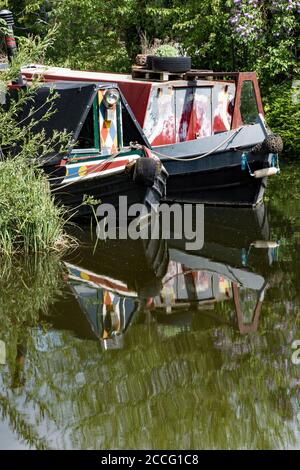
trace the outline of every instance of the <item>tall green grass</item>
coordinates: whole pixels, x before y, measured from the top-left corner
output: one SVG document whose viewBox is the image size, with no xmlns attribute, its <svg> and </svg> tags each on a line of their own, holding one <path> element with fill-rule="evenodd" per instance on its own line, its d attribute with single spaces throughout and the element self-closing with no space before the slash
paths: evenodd
<svg viewBox="0 0 300 470">
<path fill-rule="evenodd" d="M 0 87 L 6 104 L 0 106 L 0 255 L 11 255 L 17 253 L 37 253 L 51 251 L 59 251 L 68 244 L 70 238 L 64 233 L 65 219 L 63 209 L 55 205 L 46 176 L 38 166 L 38 162 L 50 155 L 63 152 L 70 141 L 70 136 L 65 132 L 58 133 L 54 130 L 52 136 L 47 136 L 44 131 L 37 132 L 33 103 L 33 97 L 40 84 L 38 80 L 33 82 L 30 86 L 19 89 L 15 94 L 10 91 L 10 82 L 17 78 L 22 65 L 42 60 L 47 49 L 53 42 L 54 29 L 45 38 L 33 37 L 23 38 L 19 43 L 18 51 L 5 72 L 0 73 Z M 46 121 L 55 111 L 55 103 L 56 95 L 53 91 L 47 99 L 47 105 L 41 121 Z M 20 120 L 24 108 L 30 108 L 27 117 Z M 0 34 L 7 34 L 5 27 L 0 21 Z"/>
<path fill-rule="evenodd" d="M 26 253 L 35 253 L 53 250 L 59 250 L 66 245 L 67 238 L 64 232 L 64 224 L 63 209 L 55 205 L 47 179 L 39 168 L 22 157 L 16 157 L 0 163 L 0 253 L 8 255 L 19 252 Z"/>
</svg>

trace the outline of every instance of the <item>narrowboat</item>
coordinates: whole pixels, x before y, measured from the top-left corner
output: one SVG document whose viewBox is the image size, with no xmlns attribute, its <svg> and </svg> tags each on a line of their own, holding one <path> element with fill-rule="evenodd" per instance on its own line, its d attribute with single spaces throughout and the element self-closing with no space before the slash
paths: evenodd
<svg viewBox="0 0 300 470">
<path fill-rule="evenodd" d="M 267 127 L 257 78 L 255 72 L 219 72 L 192 70 L 178 75 L 133 68 L 132 75 L 77 71 L 65 68 L 47 67 L 32 65 L 22 69 L 23 76 L 29 80 L 36 75 L 42 76 L 45 81 L 62 80 L 68 82 L 73 81 L 116 82 L 131 108 L 137 123 L 143 131 L 148 147 L 159 157 L 169 174 L 167 185 L 167 200 L 200 202 L 214 205 L 255 206 L 262 202 L 268 177 L 280 173 L 278 155 L 282 150 L 282 141 L 280 136 L 274 135 Z"/>
</svg>

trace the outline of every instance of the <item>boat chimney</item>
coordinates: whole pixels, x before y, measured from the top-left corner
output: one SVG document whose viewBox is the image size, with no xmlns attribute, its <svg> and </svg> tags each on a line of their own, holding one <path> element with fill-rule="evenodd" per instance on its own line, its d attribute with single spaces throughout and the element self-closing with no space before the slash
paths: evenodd
<svg viewBox="0 0 300 470">
<path fill-rule="evenodd" d="M 14 56 L 16 54 L 17 48 L 16 40 L 15 40 L 13 28 L 14 24 L 14 20 L 12 12 L 9 10 L 0 10 L 0 18 L 5 20 L 6 24 L 7 30 L 6 34 L 4 34 L 4 40 L 6 48 L 7 55 L 9 63 L 11 63 Z M 22 76 L 20 71 L 20 73 L 17 80 L 13 81 L 13 83 L 23 87 L 24 84 Z"/>
<path fill-rule="evenodd" d="M 13 29 L 14 23 L 13 15 L 11 11 L 7 10 L 1 10 L 0 13 L 0 18 L 4 20 L 5 20 L 7 27 L 7 32 L 4 36 L 4 39 L 6 47 L 7 54 L 9 62 L 11 62 L 14 55 L 15 55 L 17 48 L 16 41 L 15 41 Z"/>
</svg>

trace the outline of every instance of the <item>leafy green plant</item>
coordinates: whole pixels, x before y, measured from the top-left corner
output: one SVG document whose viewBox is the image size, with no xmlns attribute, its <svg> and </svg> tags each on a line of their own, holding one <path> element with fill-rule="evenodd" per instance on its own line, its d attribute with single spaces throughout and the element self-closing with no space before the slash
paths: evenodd
<svg viewBox="0 0 300 470">
<path fill-rule="evenodd" d="M 300 99 L 298 94 L 300 89 L 300 85 L 293 87 L 290 81 L 281 84 L 277 84 L 272 87 L 269 94 L 268 94 L 266 106 L 265 106 L 267 121 L 273 131 L 280 134 L 284 142 L 284 150 L 286 154 L 291 155 L 300 154 L 300 136 L 299 132 L 300 124 Z"/>
<path fill-rule="evenodd" d="M 156 56 L 163 57 L 175 57 L 180 55 L 178 49 L 175 47 L 171 45 L 165 44 L 163 44 L 156 49 L 155 54 Z"/>
</svg>

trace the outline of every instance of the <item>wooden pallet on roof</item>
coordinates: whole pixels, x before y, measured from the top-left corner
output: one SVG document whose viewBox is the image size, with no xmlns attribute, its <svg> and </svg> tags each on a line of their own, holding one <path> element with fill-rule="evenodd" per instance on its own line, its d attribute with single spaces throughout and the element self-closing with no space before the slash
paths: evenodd
<svg viewBox="0 0 300 470">
<path fill-rule="evenodd" d="M 167 81 L 181 79 L 183 78 L 184 74 L 180 73 L 174 73 L 167 71 L 157 71 L 145 69 L 144 67 L 140 66 L 133 66 L 132 69 L 132 78 L 138 80 L 164 81 Z"/>
</svg>

